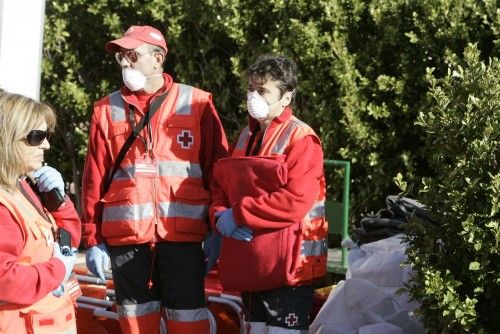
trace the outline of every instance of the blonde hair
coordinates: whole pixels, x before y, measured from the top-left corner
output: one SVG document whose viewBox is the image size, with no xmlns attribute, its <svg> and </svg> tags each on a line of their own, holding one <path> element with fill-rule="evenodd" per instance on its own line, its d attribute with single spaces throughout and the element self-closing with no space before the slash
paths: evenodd
<svg viewBox="0 0 500 334">
<path fill-rule="evenodd" d="M 17 180 L 24 172 L 25 164 L 21 151 L 21 140 L 26 137 L 31 130 L 35 129 L 45 122 L 51 132 L 55 128 L 56 122 L 56 114 L 52 107 L 46 104 L 18 94 L 10 93 L 0 89 L 0 186 L 6 190 L 14 190 Z"/>
</svg>

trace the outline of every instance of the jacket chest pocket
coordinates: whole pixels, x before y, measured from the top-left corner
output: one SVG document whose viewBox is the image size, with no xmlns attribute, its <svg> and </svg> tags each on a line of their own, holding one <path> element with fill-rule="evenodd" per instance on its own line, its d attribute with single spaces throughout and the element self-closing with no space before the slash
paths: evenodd
<svg viewBox="0 0 500 334">
<path fill-rule="evenodd" d="M 167 119 L 167 120 L 162 126 L 163 131 L 167 134 L 167 138 L 169 142 L 169 146 L 168 148 L 182 159 L 187 159 L 192 160 L 191 155 L 196 156 L 199 151 L 201 140 L 199 125 L 194 116 L 178 115 L 173 115 Z"/>
<path fill-rule="evenodd" d="M 107 135 L 107 141 L 109 148 L 112 153 L 114 160 L 130 135 L 132 131 L 131 125 L 127 122 L 114 122 L 109 128 Z M 142 143 L 140 139 L 136 137 L 136 139 L 128 150 L 132 152 L 141 149 L 139 148 Z"/>
</svg>

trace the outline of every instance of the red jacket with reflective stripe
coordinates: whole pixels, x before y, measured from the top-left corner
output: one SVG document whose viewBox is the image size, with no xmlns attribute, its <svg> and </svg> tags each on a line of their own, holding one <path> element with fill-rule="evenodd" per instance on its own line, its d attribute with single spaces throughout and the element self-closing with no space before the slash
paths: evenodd
<svg viewBox="0 0 500 334">
<path fill-rule="evenodd" d="M 319 138 L 310 127 L 293 116 L 291 109 L 287 107 L 281 115 L 273 120 L 263 135 L 262 144 L 256 155 L 245 158 L 251 134 L 250 128 L 255 128 L 255 124 L 251 124 L 243 130 L 230 158 L 221 160 L 216 165 L 212 187 L 213 202 L 209 212 L 215 225 L 214 213 L 231 206 L 238 226 L 247 226 L 254 231 L 254 239 L 250 242 L 240 241 L 230 238 L 224 238 L 219 269 L 222 282 L 226 288 L 247 291 L 263 290 L 285 285 L 298 285 L 324 276 L 326 272 L 327 244 L 327 225 L 324 215 L 325 186 L 323 172 L 323 155 Z"/>
<path fill-rule="evenodd" d="M 52 292 L 61 282 L 64 275 L 64 267 L 60 260 L 52 259 L 54 238 L 52 231 L 56 224 L 49 212 L 45 212 L 52 221 L 50 223 L 44 219 L 40 215 L 29 203 L 24 197 L 15 197 L 0 189 L 0 204 L 8 209 L 21 232 L 22 237 L 14 241 L 22 246 L 21 252 L 10 266 L 10 272 L 2 274 L 0 293 L 0 333 L 28 333 L 42 331 L 53 333 L 76 333 L 76 324 L 73 304 L 67 292 L 60 297 L 53 296 Z M 60 208 L 58 211 L 64 211 L 70 220 L 76 219 L 75 223 L 79 222 L 76 212 L 70 203 L 66 203 L 64 208 Z M 39 297 L 29 305 L 22 304 L 25 298 L 23 294 L 28 290 L 30 295 L 34 294 L 30 291 L 37 291 Z M 35 275 L 50 274 L 49 270 L 44 267 L 53 267 L 54 273 L 59 277 L 39 277 L 37 281 Z M 28 275 L 31 270 L 33 284 L 26 285 L 25 278 L 20 275 Z M 57 225 L 65 225 L 60 220 Z M 75 230 L 72 227 L 66 226 L 70 230 Z M 25 189 L 30 188 L 24 184 Z M 62 266 L 62 272 L 58 268 Z M 14 295 L 16 290 L 18 295 Z"/>
<path fill-rule="evenodd" d="M 207 212 L 210 196 L 204 185 L 211 172 L 212 162 L 227 153 L 227 144 L 220 122 L 211 101 L 210 94 L 190 86 L 172 83 L 166 98 L 155 115 L 152 130 L 152 157 L 157 165 L 157 177 L 145 177 L 137 173 L 141 167 L 136 163 L 145 156 L 147 133 L 146 127 L 141 133 L 142 138 L 137 138 L 127 153 L 107 192 L 103 193 L 102 187 L 122 146 L 132 131 L 130 117 L 131 109 L 124 93 L 126 89 L 114 93 L 96 102 L 92 119 L 88 153 L 83 178 L 83 239 L 87 248 L 105 240 L 110 245 L 136 244 L 154 241 L 158 239 L 172 241 L 202 241 L 207 230 Z M 136 106 L 134 116 L 137 124 L 142 116 Z M 209 123 L 210 131 L 205 131 L 208 126 L 204 123 Z"/>
</svg>

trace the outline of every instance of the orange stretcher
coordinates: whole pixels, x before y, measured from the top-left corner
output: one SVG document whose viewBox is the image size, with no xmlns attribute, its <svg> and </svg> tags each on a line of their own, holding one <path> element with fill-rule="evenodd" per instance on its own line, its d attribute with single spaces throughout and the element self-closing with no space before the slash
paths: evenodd
<svg viewBox="0 0 500 334">
<path fill-rule="evenodd" d="M 76 305 L 77 332 L 80 334 L 121 334 L 116 307 L 114 288 L 112 278 L 110 274 L 106 275 L 106 282 L 102 282 L 96 276 L 89 272 L 85 266 L 75 266 L 74 270 L 82 291 L 82 296 L 77 298 Z M 211 334 L 243 334 L 244 329 L 242 315 L 242 308 L 241 299 L 238 293 L 227 292 L 223 290 L 217 277 L 217 273 L 214 269 L 207 276 L 205 280 L 205 287 Z M 160 334 L 166 333 L 166 326 L 162 322 Z"/>
</svg>

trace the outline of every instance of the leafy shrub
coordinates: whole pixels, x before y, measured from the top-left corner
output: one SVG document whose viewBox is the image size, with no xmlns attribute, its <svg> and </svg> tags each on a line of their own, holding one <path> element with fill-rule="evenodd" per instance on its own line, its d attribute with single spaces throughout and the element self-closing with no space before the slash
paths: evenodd
<svg viewBox="0 0 500 334">
<path fill-rule="evenodd" d="M 410 289 L 410 295 L 422 304 L 420 311 L 426 326 L 431 333 L 500 333 L 498 317 L 500 313 L 500 138 L 500 60 L 494 57 L 486 64 L 480 60 L 480 53 L 475 45 L 469 45 L 464 52 L 465 63 L 451 66 L 445 78 L 437 79 L 433 76 L 433 70 L 429 70 L 427 77 L 431 85 L 430 96 L 434 102 L 428 113 L 420 113 L 418 123 L 427 134 L 427 141 L 430 166 L 436 171 L 434 178 L 424 178 L 421 183 L 419 200 L 433 211 L 441 225 L 436 227 L 415 222 L 409 234 L 410 246 L 408 250 L 409 260 L 415 272 Z"/>
</svg>

